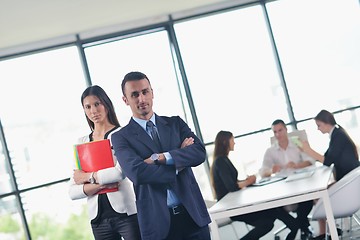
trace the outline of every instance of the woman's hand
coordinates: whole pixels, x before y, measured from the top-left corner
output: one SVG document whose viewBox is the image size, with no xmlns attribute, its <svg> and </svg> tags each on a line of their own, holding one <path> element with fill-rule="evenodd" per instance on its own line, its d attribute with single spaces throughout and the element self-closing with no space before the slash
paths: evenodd
<svg viewBox="0 0 360 240">
<path fill-rule="evenodd" d="M 241 189 L 250 185 L 254 184 L 256 181 L 256 177 L 255 175 L 252 175 L 248 176 L 245 180 L 239 181 L 237 183 L 238 187 Z"/>
<path fill-rule="evenodd" d="M 306 153 L 309 153 L 311 149 L 311 148 L 308 141 L 301 141 L 302 145 L 303 146 L 299 147 L 300 150 Z"/>
<path fill-rule="evenodd" d="M 311 148 L 309 142 L 307 141 L 302 141 L 302 146 L 301 148 L 299 147 L 301 151 L 305 152 L 306 154 L 320 162 L 323 163 L 325 159 L 323 155 L 317 152 Z"/>
<path fill-rule="evenodd" d="M 250 175 L 250 177 L 249 175 L 245 181 L 247 182 L 247 185 L 251 185 L 255 183 L 256 181 L 256 176 L 254 175 Z"/>
<path fill-rule="evenodd" d="M 116 183 L 112 183 L 101 185 L 100 188 L 101 190 L 104 189 L 119 188 L 120 186 L 120 182 L 114 182 Z"/>
<path fill-rule="evenodd" d="M 83 189 L 84 193 L 88 196 L 92 196 L 93 195 L 98 194 L 98 192 L 104 189 L 119 188 L 120 184 L 120 182 L 113 182 L 115 183 L 103 184 L 105 185 L 95 184 L 85 184 L 83 185 Z"/>
<path fill-rule="evenodd" d="M 82 184 L 87 183 L 91 173 L 87 173 L 81 170 L 75 169 L 73 173 L 73 178 L 75 183 L 78 185 Z"/>
</svg>

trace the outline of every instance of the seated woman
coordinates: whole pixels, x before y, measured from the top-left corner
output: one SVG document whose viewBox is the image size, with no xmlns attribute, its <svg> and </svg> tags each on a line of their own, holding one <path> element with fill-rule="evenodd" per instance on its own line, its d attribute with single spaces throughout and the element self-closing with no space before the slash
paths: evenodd
<svg viewBox="0 0 360 240">
<path fill-rule="evenodd" d="M 238 172 L 228 157 L 229 152 L 234 150 L 235 141 L 232 133 L 227 131 L 220 131 L 217 135 L 215 141 L 214 160 L 210 170 L 212 183 L 216 195 L 217 201 L 224 197 L 227 193 L 237 191 L 256 182 L 256 176 L 252 175 L 241 181 L 238 180 Z M 254 228 L 241 238 L 241 240 L 254 240 L 259 239 L 271 231 L 274 225 L 274 222 L 277 218 L 285 223 L 289 227 L 291 231 L 285 240 L 294 240 L 298 230 L 298 225 L 295 219 L 281 207 L 278 208 L 270 209 L 246 214 L 230 217 L 234 221 L 241 221 L 253 226 Z"/>
<path fill-rule="evenodd" d="M 354 142 L 348 134 L 345 129 L 338 125 L 333 114 L 326 110 L 321 110 L 314 119 L 319 131 L 324 134 L 327 133 L 330 135 L 330 140 L 328 148 L 324 154 L 319 153 L 310 147 L 309 143 L 306 141 L 302 142 L 302 150 L 310 156 L 327 166 L 334 164 L 335 174 L 335 180 L 338 181 L 348 173 L 360 165 L 359 158 L 356 146 Z M 318 220 L 319 224 L 319 235 L 314 239 L 325 239 L 326 225 L 326 219 Z M 338 228 L 338 235 L 342 235 L 342 230 Z"/>
</svg>

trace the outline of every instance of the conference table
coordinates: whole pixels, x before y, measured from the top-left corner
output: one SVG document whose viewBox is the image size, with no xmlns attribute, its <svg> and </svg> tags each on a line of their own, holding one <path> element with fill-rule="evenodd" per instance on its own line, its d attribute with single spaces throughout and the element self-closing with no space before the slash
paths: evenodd
<svg viewBox="0 0 360 240">
<path fill-rule="evenodd" d="M 287 181 L 286 179 L 261 186 L 250 186 L 235 192 L 231 192 L 226 195 L 219 201 L 212 206 L 209 211 L 212 221 L 210 224 L 211 235 L 213 240 L 219 240 L 220 238 L 218 226 L 216 220 L 229 217 L 287 205 L 310 200 L 322 198 L 323 200 L 328 224 L 332 240 L 339 240 L 337 233 L 335 221 L 330 203 L 330 199 L 328 193 L 328 186 L 331 181 L 333 181 L 332 175 L 333 167 L 320 166 L 315 168 L 313 174 L 310 176 L 290 181 Z"/>
</svg>

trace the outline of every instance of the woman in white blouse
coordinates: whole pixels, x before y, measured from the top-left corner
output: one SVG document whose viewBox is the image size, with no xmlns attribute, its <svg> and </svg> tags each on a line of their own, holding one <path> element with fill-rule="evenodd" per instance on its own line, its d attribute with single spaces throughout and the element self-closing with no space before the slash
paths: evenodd
<svg viewBox="0 0 360 240">
<path fill-rule="evenodd" d="M 113 156 L 115 167 L 108 168 L 94 172 L 85 172 L 81 170 L 74 169 L 73 174 L 70 179 L 69 188 L 69 195 L 72 200 L 84 198 L 87 198 L 89 216 L 94 237 L 103 240 L 107 239 L 111 240 L 124 238 L 126 240 L 136 240 L 141 239 L 140 234 L 137 217 L 137 212 L 135 202 L 135 196 L 132 183 L 129 179 L 125 177 L 115 156 Z M 106 139 L 111 139 L 111 134 L 119 130 L 120 125 L 116 116 L 112 102 L 104 90 L 97 85 L 86 88 L 81 97 L 81 101 L 85 114 L 86 118 L 91 130 L 90 134 L 79 139 L 79 143 L 82 143 Z M 117 191 L 98 194 L 99 191 L 108 188 L 113 188 L 118 187 Z"/>
</svg>

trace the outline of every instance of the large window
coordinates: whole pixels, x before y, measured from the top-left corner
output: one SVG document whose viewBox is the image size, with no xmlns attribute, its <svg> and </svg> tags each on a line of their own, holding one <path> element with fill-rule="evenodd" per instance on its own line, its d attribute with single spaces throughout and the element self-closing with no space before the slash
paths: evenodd
<svg viewBox="0 0 360 240">
<path fill-rule="evenodd" d="M 76 47 L 36 54 L 21 58 L 0 62 L 0 77 L 1 81 L 0 98 L 1 103 L 0 112 L 1 118 L 12 162 L 20 189 L 42 184 L 60 179 L 69 177 L 69 171 L 72 158 L 72 145 L 83 132 L 86 122 L 80 101 L 82 90 L 86 87 Z"/>
<path fill-rule="evenodd" d="M 214 141 L 217 133 L 221 130 L 231 131 L 235 136 L 261 129 L 269 128 L 273 119 L 280 118 L 289 121 L 284 92 L 280 80 L 269 35 L 261 6 L 256 5 L 250 7 L 180 23 L 175 25 L 177 35 L 189 82 L 194 101 L 196 111 L 204 140 L 207 143 Z M 256 173 L 261 163 L 264 151 L 269 145 L 269 137 L 262 134 L 256 134 L 237 140 L 236 150 L 232 154 L 233 163 L 243 175 Z M 212 148 L 210 145 L 208 149 L 209 162 L 212 163 Z"/>
<path fill-rule="evenodd" d="M 154 91 L 154 111 L 160 115 L 178 115 L 185 119 L 183 97 L 180 86 L 181 82 L 178 82 L 176 73 L 171 54 L 168 37 L 166 31 L 161 31 L 135 37 L 127 38 L 109 43 L 86 48 L 85 51 L 91 75 L 92 83 L 102 86 L 108 93 L 111 97 L 117 111 L 118 117 L 122 125 L 127 124 L 132 116 L 130 108 L 126 106 L 122 99 L 121 83 L 126 73 L 133 71 L 139 71 L 145 73 L 150 80 Z"/>
<path fill-rule="evenodd" d="M 49 186 L 45 188 L 41 188 L 31 191 L 23 193 L 21 198 L 26 199 L 24 205 L 32 239 L 76 240 L 89 240 L 94 239 L 88 217 L 88 212 L 86 203 L 86 199 L 72 201 L 68 195 L 68 185 L 65 181 L 64 183 Z"/>
<path fill-rule="evenodd" d="M 88 128 L 80 101 L 81 94 L 86 86 L 79 58 L 77 47 L 68 47 L 62 49 L 54 50 L 0 62 L 0 115 L 12 166 L 14 170 L 16 183 L 19 191 L 68 178 L 71 173 L 74 160 L 72 145 L 76 143 L 78 138 L 88 132 Z M 31 212 L 35 214 L 51 216 L 53 210 L 61 210 L 63 214 L 70 216 L 71 209 L 53 200 L 68 198 L 65 183 L 62 191 L 53 191 L 51 200 L 45 195 L 51 190 L 45 186 L 40 190 L 41 194 L 31 192 L 21 195 L 21 201 L 27 214 Z M 1 166 L 1 192 L 10 192 L 16 190 L 10 183 L 10 169 L 2 156 L 0 160 Z M 7 219 L 17 221 L 19 209 L 13 197 L 0 199 L 8 215 Z M 36 208 L 39 203 L 42 208 L 49 205 L 50 209 Z M 17 231 L 22 232 L 21 228 Z"/>
<path fill-rule="evenodd" d="M 360 9 L 358 0 L 319 0 L 315 1 L 307 0 L 298 1 L 288 0 L 270 2 L 267 6 L 270 20 L 279 52 L 284 73 L 295 115 L 298 119 L 312 117 L 322 109 L 333 111 L 360 105 L 360 95 L 357 87 L 360 77 Z"/>
<path fill-rule="evenodd" d="M 194 101 L 197 114 L 205 142 L 214 141 L 216 133 L 220 130 L 230 130 L 237 135 L 268 127 L 274 118 L 282 118 L 286 121 L 288 117 L 285 100 L 279 77 L 269 36 L 262 10 L 260 6 L 256 5 L 231 12 L 215 15 L 177 24 L 175 26 L 176 31 Z"/>
<path fill-rule="evenodd" d="M 311 146 L 319 152 L 325 152 L 330 138 L 317 130 L 313 117 L 322 109 L 334 112 L 337 122 L 345 128 L 358 146 L 360 146 L 360 97 L 357 85 L 360 75 L 360 9 L 358 0 L 279 0 L 240 6 L 236 8 L 186 17 L 135 30 L 128 29 L 125 35 L 98 36 L 95 43 L 80 39 L 76 42 L 85 52 L 84 56 L 79 54 L 76 46 L 50 46 L 46 52 L 36 48 L 33 53 L 0 61 L 0 141 L 0 223 L 0 239 L 25 239 L 29 229 L 33 239 L 71 239 L 68 234 L 78 239 L 88 239 L 92 236 L 86 209 L 86 199 L 71 201 L 67 195 L 67 180 L 70 176 L 73 165 L 72 145 L 76 143 L 78 138 L 90 133 L 80 101 L 81 94 L 86 87 L 85 75 L 90 76 L 91 84 L 103 87 L 113 101 L 121 125 L 126 125 L 131 117 L 131 109 L 122 102 L 121 82 L 125 74 L 131 71 L 142 71 L 150 78 L 154 92 L 154 111 L 160 115 L 180 115 L 196 133 L 200 133 L 206 145 L 208 162 L 211 166 L 215 136 L 221 130 L 231 131 L 236 138 L 235 150 L 229 156 L 238 170 L 240 179 L 249 174 L 256 174 L 262 163 L 264 153 L 269 146 L 272 133 L 270 126 L 275 119 L 281 119 L 290 124 L 289 129 L 306 129 Z M 208 164 L 204 164 L 193 169 L 205 199 L 213 199 L 208 173 Z M 43 227 L 46 222 L 50 224 L 46 233 Z M 80 61 L 88 64 L 84 69 Z"/>
<path fill-rule="evenodd" d="M 1 221 L 0 228 L 0 239 L 6 239 L 17 240 L 24 239 L 25 235 L 24 234 L 22 222 L 19 211 L 19 207 L 18 203 L 15 198 L 15 196 L 10 196 L 8 197 L 0 198 L 0 223 Z"/>
<path fill-rule="evenodd" d="M 301 1 L 283 0 L 272 2 L 266 5 L 268 10 L 269 16 L 278 50 L 295 116 L 297 120 L 312 118 L 322 109 L 334 112 L 349 108 L 358 107 L 360 103 L 360 97 L 357 85 L 360 78 L 360 34 L 360 15 L 359 0 L 325 0 L 313 1 L 305 0 Z M 346 129 L 359 148 L 360 140 L 359 109 L 339 113 L 335 115 L 336 121 Z M 329 143 L 329 136 L 318 131 L 314 120 L 298 123 L 298 128 L 307 130 L 310 145 L 321 154 L 325 152 Z"/>
<path fill-rule="evenodd" d="M 3 194 L 8 193 L 14 191 L 14 186 L 12 180 L 11 182 L 11 177 L 10 172 L 11 172 L 9 163 L 5 160 L 4 150 L 0 144 L 0 194 Z"/>
</svg>

